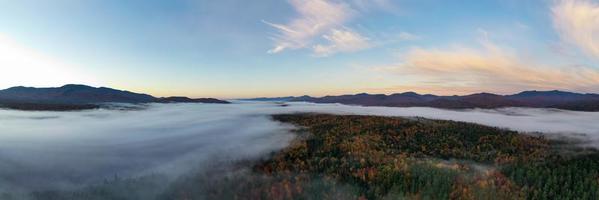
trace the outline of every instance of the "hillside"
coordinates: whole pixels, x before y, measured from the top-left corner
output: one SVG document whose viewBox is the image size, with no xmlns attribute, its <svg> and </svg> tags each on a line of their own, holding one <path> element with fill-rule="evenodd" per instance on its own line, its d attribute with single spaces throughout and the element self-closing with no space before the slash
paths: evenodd
<svg viewBox="0 0 599 200">
<path fill-rule="evenodd" d="M 226 104 L 231 103 L 226 101 L 213 98 L 198 98 L 194 99 L 187 97 L 163 97 L 157 99 L 156 102 L 163 103 L 215 103 Z"/>
<path fill-rule="evenodd" d="M 554 108 L 579 111 L 599 111 L 599 94 L 584 94 L 560 91 L 555 90 L 553 91 L 527 91 L 510 95 L 500 95 L 488 93 L 482 93 L 460 96 L 440 96 L 428 94 L 423 95 L 412 92 L 390 94 L 392 95 L 362 93 L 353 95 L 349 95 L 314 97 L 307 96 L 295 97 L 271 98 L 260 98 L 255 100 L 266 101 L 272 100 L 281 101 L 301 101 L 317 103 L 338 103 L 351 105 L 374 106 L 407 107 L 429 107 L 455 109 L 478 108 L 524 107 L 541 108 Z"/>
<path fill-rule="evenodd" d="M 185 197 L 194 199 L 402 199 L 599 199 L 599 151 L 580 148 L 568 143 L 475 124 L 449 121 L 365 116 L 342 116 L 313 114 L 275 115 L 275 120 L 300 126 L 298 133 L 301 137 L 284 150 L 263 161 L 254 164 L 250 173 L 240 173 L 220 179 L 219 175 L 209 174 L 189 179 L 175 186 L 165 199 L 180 199 Z"/>
<path fill-rule="evenodd" d="M 15 87 L 9 88 L 4 90 L 0 90 L 0 107 L 25 110 L 77 110 L 98 108 L 100 104 L 107 103 L 200 103 L 229 103 L 229 102 L 211 98 L 192 99 L 187 97 L 171 97 L 159 98 L 146 94 L 137 93 L 109 88 L 103 87 L 94 87 L 83 85 L 68 84 L 61 87 L 51 88 Z"/>
</svg>

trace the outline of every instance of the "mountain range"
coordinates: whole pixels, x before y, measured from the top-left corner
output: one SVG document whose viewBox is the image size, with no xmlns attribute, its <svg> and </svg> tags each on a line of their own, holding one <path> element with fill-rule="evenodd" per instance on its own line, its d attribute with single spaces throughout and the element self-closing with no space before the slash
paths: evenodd
<svg viewBox="0 0 599 200">
<path fill-rule="evenodd" d="M 429 107 L 453 109 L 482 108 L 521 107 L 544 108 L 553 108 L 580 111 L 599 111 L 599 94 L 586 94 L 554 90 L 550 91 L 526 91 L 510 95 L 501 95 L 489 93 L 482 93 L 460 96 L 440 96 L 428 94 L 420 94 L 413 92 L 398 93 L 389 95 L 381 94 L 371 94 L 363 93 L 351 95 L 316 97 L 307 96 L 293 97 L 265 98 L 246 99 L 246 100 L 263 101 L 284 101 L 295 102 L 300 101 L 318 103 L 337 103 L 353 105 L 372 106 L 407 107 Z"/>
<path fill-rule="evenodd" d="M 413 92 L 398 93 L 389 95 L 381 94 L 370 94 L 364 93 L 348 95 L 316 97 L 306 96 L 244 99 L 244 100 L 261 101 L 307 102 L 320 103 L 338 103 L 352 105 L 402 107 L 429 107 L 453 109 L 517 107 L 552 108 L 580 111 L 599 111 L 599 94 L 586 94 L 553 90 L 551 91 L 526 91 L 509 95 L 501 95 L 489 93 L 482 93 L 460 96 L 456 95 L 450 96 L 441 96 L 429 94 L 420 94 Z M 75 110 L 97 108 L 106 103 L 230 103 L 222 100 L 211 98 L 165 97 L 156 97 L 146 94 L 132 92 L 104 87 L 94 87 L 83 85 L 69 84 L 61 87 L 45 88 L 23 87 L 21 86 L 0 90 L 0 107 L 27 110 Z"/>
<path fill-rule="evenodd" d="M 229 102 L 212 98 L 204 98 L 194 99 L 186 97 L 164 97 L 160 98 L 145 94 L 137 93 L 126 91 L 103 87 L 94 87 L 83 85 L 69 84 L 61 87 L 45 88 L 23 87 L 12 87 L 4 90 L 0 90 L 0 106 L 17 109 L 30 110 L 74 110 L 96 108 L 105 103 L 200 103 L 229 103 Z"/>
</svg>

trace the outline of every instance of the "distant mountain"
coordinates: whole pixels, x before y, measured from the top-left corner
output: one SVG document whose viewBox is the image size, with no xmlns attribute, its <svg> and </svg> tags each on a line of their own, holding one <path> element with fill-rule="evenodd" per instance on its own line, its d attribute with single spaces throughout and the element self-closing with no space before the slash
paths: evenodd
<svg viewBox="0 0 599 200">
<path fill-rule="evenodd" d="M 552 91 L 527 91 L 512 95 L 505 96 L 509 99 L 515 100 L 517 101 L 530 103 L 541 106 L 549 106 L 563 104 L 568 104 L 572 102 L 576 102 L 593 101 L 599 100 L 599 94 L 584 94 L 568 92 L 554 90 Z"/>
<path fill-rule="evenodd" d="M 238 100 L 251 101 L 288 101 L 298 98 L 293 96 L 289 96 L 287 97 L 262 97 L 256 98 L 240 99 Z"/>
<path fill-rule="evenodd" d="M 73 84 L 55 88 L 44 88 L 22 87 L 14 87 L 3 90 L 0 90 L 0 101 L 8 102 L 31 103 L 40 103 L 73 104 L 88 104 L 112 102 L 125 103 L 148 103 L 156 101 L 155 97 L 146 94 L 142 94 L 102 87 L 98 88 L 84 85 L 71 85 Z"/>
<path fill-rule="evenodd" d="M 168 103 L 179 102 L 202 103 L 230 103 L 225 101 L 210 98 L 198 99 L 193 99 L 185 97 L 175 97 L 157 98 L 150 95 L 102 87 L 99 88 L 83 85 L 68 84 L 61 87 L 51 88 L 15 87 L 9 88 L 4 90 L 0 90 L 0 106 L 17 109 L 30 110 L 74 110 L 94 108 L 98 107 L 98 104 L 107 103 Z"/>
<path fill-rule="evenodd" d="M 423 95 L 412 92 L 400 93 L 388 95 L 380 94 L 369 94 L 363 93 L 352 95 L 348 95 L 317 97 L 304 96 L 293 98 L 287 101 L 301 101 L 319 103 L 338 103 L 355 105 L 372 106 L 411 107 L 430 107 L 456 109 L 477 108 L 525 107 L 544 108 L 555 108 L 580 111 L 599 111 L 599 94 L 584 94 L 553 90 L 555 91 L 527 91 L 511 95 L 500 95 L 488 93 L 481 93 L 462 96 L 440 96 L 427 94 Z"/>
<path fill-rule="evenodd" d="M 217 99 L 213 98 L 198 98 L 194 99 L 186 97 L 162 97 L 164 98 L 159 98 L 157 101 L 161 103 L 215 103 L 226 104 L 230 103 L 230 102 Z"/>
</svg>

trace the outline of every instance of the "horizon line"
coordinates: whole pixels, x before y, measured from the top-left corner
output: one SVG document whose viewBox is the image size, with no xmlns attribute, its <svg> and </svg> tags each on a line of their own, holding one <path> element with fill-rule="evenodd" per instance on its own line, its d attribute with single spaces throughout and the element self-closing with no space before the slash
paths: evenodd
<svg viewBox="0 0 599 200">
<path fill-rule="evenodd" d="M 573 93 L 587 95 L 599 95 L 599 93 L 585 92 L 579 92 L 568 90 L 555 89 L 541 90 L 536 89 L 524 90 L 520 90 L 520 92 L 504 93 L 482 92 L 475 92 L 463 94 L 443 95 L 431 93 L 421 93 L 414 91 L 393 92 L 387 93 L 371 93 L 367 92 L 347 93 L 336 94 L 318 95 L 310 95 L 306 94 L 300 95 L 291 95 L 269 96 L 236 97 L 229 98 L 215 97 L 209 96 L 197 97 L 191 97 L 183 95 L 156 95 L 146 92 L 133 91 L 128 89 L 123 89 L 112 87 L 103 86 L 99 86 L 92 84 L 65 84 L 61 86 L 40 86 L 42 87 L 20 85 L 8 87 L 0 90 L 5 90 L 13 88 L 22 87 L 27 88 L 46 89 L 59 88 L 67 86 L 85 86 L 95 88 L 105 88 L 117 90 L 134 93 L 150 95 L 158 98 L 163 97 L 178 97 L 201 98 L 216 98 L 230 100 L 245 100 L 249 99 L 270 98 L 282 98 L 289 97 L 294 98 L 308 96 L 306 97 L 319 98 L 334 96 L 355 95 L 359 95 L 363 94 L 368 95 L 383 95 L 388 96 L 397 94 L 414 93 L 418 95 L 449 96 L 466 96 L 480 94 L 489 94 L 502 96 L 506 96 L 513 95 L 525 92 L 560 92 Z"/>
</svg>

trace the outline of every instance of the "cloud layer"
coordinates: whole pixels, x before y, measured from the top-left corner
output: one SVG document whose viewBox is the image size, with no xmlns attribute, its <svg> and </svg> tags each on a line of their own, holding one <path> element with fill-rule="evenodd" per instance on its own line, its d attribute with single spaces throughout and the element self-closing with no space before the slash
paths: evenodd
<svg viewBox="0 0 599 200">
<path fill-rule="evenodd" d="M 11 192 L 53 189 L 71 189 L 102 181 L 117 176 L 124 178 L 157 174 L 169 178 L 159 183 L 166 187 L 177 177 L 205 171 L 216 166 L 226 168 L 221 163 L 231 163 L 238 160 L 255 159 L 286 146 L 294 136 L 290 131 L 293 127 L 270 120 L 269 115 L 273 114 L 305 112 L 391 116 L 415 116 L 471 122 L 523 131 L 539 131 L 579 137 L 576 133 L 587 134 L 588 141 L 597 141 L 599 137 L 599 113 L 517 108 L 494 110 L 446 110 L 431 108 L 401 108 L 352 106 L 333 104 L 290 103 L 290 106 L 282 107 L 278 104 L 237 102 L 229 105 L 197 104 L 185 104 L 151 105 L 147 110 L 131 111 L 98 110 L 79 112 L 28 112 L 0 110 L 0 193 L 7 191 Z"/>
<path fill-rule="evenodd" d="M 351 52 L 361 50 L 370 47 L 368 38 L 353 30 L 344 25 L 359 14 L 357 10 L 353 9 L 351 5 L 342 1 L 316 0 L 288 0 L 297 13 L 297 16 L 289 22 L 285 24 L 279 24 L 266 21 L 263 22 L 278 30 L 278 33 L 273 36 L 274 47 L 267 52 L 272 53 L 278 53 L 286 50 L 303 49 L 310 49 L 317 56 L 326 56 L 340 52 Z M 359 1 L 360 4 L 354 4 L 362 7 L 368 7 L 365 1 Z M 374 2 L 380 4 L 387 1 L 379 1 Z"/>
<path fill-rule="evenodd" d="M 552 8 L 552 14 L 554 25 L 562 40 L 577 47 L 585 53 L 599 60 L 599 3 L 587 0 L 559 0 Z"/>
<path fill-rule="evenodd" d="M 416 88 L 436 88 L 440 89 L 454 88 L 449 91 L 456 93 L 464 93 L 479 92 L 483 89 L 488 92 L 510 93 L 525 89 L 551 90 L 555 89 L 596 92 L 599 87 L 599 71 L 589 68 L 578 66 L 558 67 L 538 63 L 531 59 L 525 59 L 489 41 L 481 41 L 481 48 L 455 47 L 444 49 L 431 49 L 415 48 L 402 55 L 399 63 L 376 68 L 386 73 L 390 72 L 402 77 L 414 77 L 419 81 L 408 83 Z"/>
<path fill-rule="evenodd" d="M 294 137 L 288 131 L 292 127 L 271 121 L 267 115 L 256 115 L 256 107 L 216 105 L 176 105 L 155 105 L 146 110 L 129 112 L 106 110 L 78 112 L 25 112 L 0 110 L 0 187 L 0 193 L 7 191 L 23 191 L 57 189 L 71 189 L 89 184 L 98 183 L 116 176 L 126 178 L 157 174 L 163 175 L 173 179 L 182 174 L 188 173 L 223 161 L 256 158 L 269 152 L 283 147 Z"/>
</svg>

